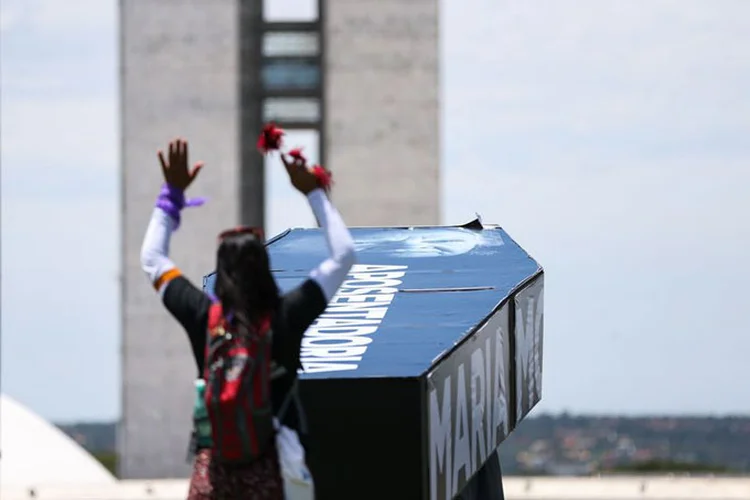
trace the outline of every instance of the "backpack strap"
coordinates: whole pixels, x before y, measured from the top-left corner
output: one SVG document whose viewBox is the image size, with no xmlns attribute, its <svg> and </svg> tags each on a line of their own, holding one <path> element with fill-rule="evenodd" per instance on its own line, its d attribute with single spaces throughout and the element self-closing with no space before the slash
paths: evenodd
<svg viewBox="0 0 750 500">
<path fill-rule="evenodd" d="M 223 324 L 225 320 L 223 314 L 223 310 L 222 306 L 220 302 L 213 302 L 210 306 L 208 311 L 208 315 L 207 326 L 209 331 L 210 331 Z"/>
<path fill-rule="evenodd" d="M 286 395 L 276 416 L 280 421 L 282 421 L 291 403 L 293 398 L 293 394 L 297 392 L 297 379 L 295 379 L 289 389 Z"/>
<path fill-rule="evenodd" d="M 224 333 L 225 320 L 222 306 L 220 302 L 213 302 L 209 308 L 208 313 L 205 349 L 204 354 L 204 371 L 203 375 L 204 379 L 207 379 L 209 366 L 208 367 L 209 358 L 209 354 L 211 350 L 211 340 L 215 335 Z"/>
<path fill-rule="evenodd" d="M 302 434 L 307 434 L 308 428 L 306 418 L 299 394 L 298 385 L 298 378 L 295 377 L 294 381 L 288 391 L 276 416 L 276 417 L 281 423 L 289 408 L 290 404 L 294 403 L 297 410 L 299 425 L 299 429 Z"/>
</svg>

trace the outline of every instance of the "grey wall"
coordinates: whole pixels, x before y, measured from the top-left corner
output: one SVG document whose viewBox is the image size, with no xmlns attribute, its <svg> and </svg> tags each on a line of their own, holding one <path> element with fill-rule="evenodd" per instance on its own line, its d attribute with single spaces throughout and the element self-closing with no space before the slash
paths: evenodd
<svg viewBox="0 0 750 500">
<path fill-rule="evenodd" d="M 324 9 L 326 56 L 326 160 L 336 182 L 334 198 L 349 225 L 440 224 L 439 147 L 439 81 L 438 0 L 327 0 Z"/>
<path fill-rule="evenodd" d="M 155 152 L 179 133 L 190 140 L 192 159 L 206 159 L 207 165 L 201 177 L 190 190 L 193 195 L 209 196 L 209 203 L 203 207 L 185 210 L 182 226 L 173 239 L 172 257 L 185 274 L 198 285 L 203 274 L 213 266 L 216 234 L 223 228 L 239 222 L 238 184 L 239 158 L 237 58 L 238 7 L 236 0 L 121 0 L 122 182 L 122 336 L 123 418 L 118 439 L 122 474 L 126 478 L 156 478 L 186 476 L 189 471 L 185 458 L 189 435 L 195 367 L 184 332 L 167 313 L 139 267 L 139 249 L 162 179 Z"/>
</svg>

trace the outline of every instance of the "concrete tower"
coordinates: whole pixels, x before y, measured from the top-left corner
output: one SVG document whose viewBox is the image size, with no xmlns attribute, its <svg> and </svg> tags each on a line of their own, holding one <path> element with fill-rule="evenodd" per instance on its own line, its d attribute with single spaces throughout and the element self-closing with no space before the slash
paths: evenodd
<svg viewBox="0 0 750 500">
<path fill-rule="evenodd" d="M 175 234 L 172 255 L 185 274 L 198 285 L 202 276 L 214 267 L 215 235 L 225 227 L 239 224 L 264 225 L 264 163 L 255 150 L 255 139 L 263 122 L 273 120 L 288 129 L 319 130 L 321 161 L 335 173 L 335 202 L 350 225 L 439 224 L 439 162 L 438 0 L 320 0 L 306 20 L 293 19 L 301 0 L 274 0 L 265 6 L 260 0 L 121 0 L 122 192 L 122 341 L 123 413 L 118 439 L 122 478 L 181 477 L 190 472 L 185 457 L 191 425 L 192 381 L 196 374 L 186 335 L 164 309 L 139 267 L 139 248 L 161 181 L 155 152 L 177 134 L 190 139 L 192 159 L 209 163 L 195 191 L 211 200 L 204 208 L 186 211 L 184 227 Z M 270 4 L 277 13 L 288 3 L 288 19 L 269 18 Z"/>
</svg>

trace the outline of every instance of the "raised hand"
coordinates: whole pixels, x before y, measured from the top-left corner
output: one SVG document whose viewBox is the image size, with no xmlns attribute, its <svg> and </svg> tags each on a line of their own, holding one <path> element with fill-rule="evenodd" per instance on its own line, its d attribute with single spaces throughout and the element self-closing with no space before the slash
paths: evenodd
<svg viewBox="0 0 750 500">
<path fill-rule="evenodd" d="M 313 171 L 307 166 L 304 158 L 300 156 L 295 156 L 281 153 L 281 158 L 289 176 L 291 183 L 297 190 L 306 195 L 312 191 L 320 187 L 319 180 Z"/>
<path fill-rule="evenodd" d="M 161 166 L 165 182 L 174 188 L 184 191 L 191 185 L 204 165 L 204 162 L 196 162 L 192 168 L 188 168 L 188 144 L 186 140 L 179 138 L 173 140 L 169 143 L 168 150 L 166 157 L 162 150 L 158 150 L 158 156 Z"/>
</svg>

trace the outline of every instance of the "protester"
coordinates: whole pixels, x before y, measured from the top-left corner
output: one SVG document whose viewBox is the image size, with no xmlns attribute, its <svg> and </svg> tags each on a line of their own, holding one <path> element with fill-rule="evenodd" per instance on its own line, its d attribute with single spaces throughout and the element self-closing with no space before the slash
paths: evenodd
<svg viewBox="0 0 750 500">
<path fill-rule="evenodd" d="M 215 298 L 209 297 L 191 283 L 167 256 L 171 233 L 179 227 L 181 209 L 201 202 L 185 200 L 184 191 L 192 184 L 202 167 L 201 162 L 188 169 L 188 146 L 186 140 L 178 139 L 170 142 L 167 156 L 158 152 L 165 183 L 159 196 L 144 239 L 141 255 L 142 266 L 166 307 L 187 332 L 198 369 L 198 378 L 208 378 L 205 388 L 212 433 L 209 439 L 198 432 L 196 459 L 188 498 L 192 500 L 223 499 L 283 499 L 283 489 L 273 431 L 264 415 L 275 415 L 288 406 L 290 391 L 296 380 L 302 336 L 311 323 L 321 314 L 346 277 L 355 260 L 353 240 L 341 217 L 321 188 L 320 173 L 308 168 L 302 156 L 281 156 L 292 185 L 306 197 L 327 240 L 330 256 L 319 265 L 302 284 L 285 294 L 280 293 L 269 267 L 269 259 L 259 231 L 246 227 L 221 233 L 217 254 Z M 271 386 L 271 358 L 284 374 Z M 299 412 L 287 412 L 280 416 L 283 424 L 290 419 L 302 420 Z M 235 390 L 234 406 L 226 408 L 224 395 Z M 244 430 L 247 425 L 252 429 L 249 436 L 231 429 Z M 227 411 L 234 411 L 239 417 L 227 421 Z M 250 462 L 237 460 L 253 456 Z M 253 386 L 242 385 L 248 379 Z M 211 350 L 207 349 L 209 333 Z M 235 366 L 222 366 L 224 361 Z M 221 352 L 230 354 L 221 359 Z"/>
</svg>

